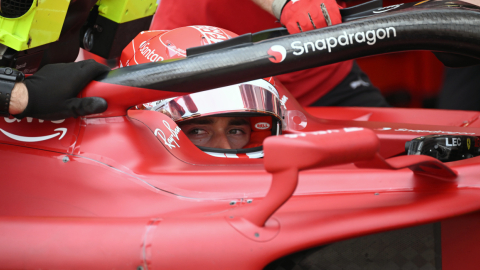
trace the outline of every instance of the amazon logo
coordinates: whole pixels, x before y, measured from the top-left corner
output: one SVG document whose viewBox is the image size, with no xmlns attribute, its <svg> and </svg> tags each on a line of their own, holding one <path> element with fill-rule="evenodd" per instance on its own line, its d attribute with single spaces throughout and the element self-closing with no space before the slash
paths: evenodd
<svg viewBox="0 0 480 270">
<path fill-rule="evenodd" d="M 56 137 L 59 136 L 59 140 L 60 140 L 64 137 L 67 132 L 67 128 L 58 128 L 53 131 L 55 132 L 56 130 L 56 133 L 43 136 L 29 137 L 31 136 L 22 136 L 11 133 L 4 130 L 0 128 L 0 132 L 11 139 L 18 141 L 25 142 L 38 142 L 48 140 Z"/>
<path fill-rule="evenodd" d="M 12 133 L 12 131 L 8 131 L 4 129 L 2 129 L 6 127 L 2 126 L 3 128 L 0 128 L 0 138 L 2 134 L 7 137 L 11 139 L 16 141 L 27 142 L 31 143 L 34 142 L 39 142 L 49 140 L 57 137 L 59 141 L 67 134 L 68 129 L 64 127 L 54 128 L 53 131 L 47 132 L 49 131 L 43 131 L 47 133 L 42 136 L 25 136 Z M 4 117 L 5 122 L 8 123 L 7 127 L 11 124 L 16 123 L 25 123 L 22 119 L 18 119 L 14 118 Z M 55 124 L 62 124 L 66 119 L 61 119 L 59 120 L 55 120 L 47 121 Z M 26 123 L 30 123 L 34 123 L 34 118 L 26 117 Z M 42 124 L 46 121 L 42 119 L 35 119 L 38 124 Z"/>
</svg>

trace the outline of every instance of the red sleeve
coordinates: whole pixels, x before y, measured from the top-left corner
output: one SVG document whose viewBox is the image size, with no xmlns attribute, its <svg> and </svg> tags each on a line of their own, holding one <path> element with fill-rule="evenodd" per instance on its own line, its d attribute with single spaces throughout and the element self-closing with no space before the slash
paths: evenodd
<svg viewBox="0 0 480 270">
<path fill-rule="evenodd" d="M 274 16 L 263 10 L 250 0 L 239 0 L 235 1 L 229 0 L 162 0 L 152 22 L 150 30 L 168 30 L 180 27 L 192 25 L 207 25 L 219 27 L 226 29 L 241 35 L 247 33 L 252 33 L 271 28 L 281 27 L 281 25 Z M 277 76 L 299 102 L 303 106 L 308 106 L 317 100 L 336 86 L 345 78 L 352 68 L 352 61 L 348 61 L 325 66 L 281 75 Z"/>
</svg>

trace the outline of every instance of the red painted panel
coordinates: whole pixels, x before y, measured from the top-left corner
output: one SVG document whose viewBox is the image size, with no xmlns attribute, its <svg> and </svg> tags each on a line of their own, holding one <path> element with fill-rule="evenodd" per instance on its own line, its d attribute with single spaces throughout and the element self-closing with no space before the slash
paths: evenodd
<svg viewBox="0 0 480 270">
<path fill-rule="evenodd" d="M 441 223 L 442 253 L 442 270 L 476 270 L 480 268 L 480 212 L 475 212 L 473 213 L 442 221 Z"/>
</svg>

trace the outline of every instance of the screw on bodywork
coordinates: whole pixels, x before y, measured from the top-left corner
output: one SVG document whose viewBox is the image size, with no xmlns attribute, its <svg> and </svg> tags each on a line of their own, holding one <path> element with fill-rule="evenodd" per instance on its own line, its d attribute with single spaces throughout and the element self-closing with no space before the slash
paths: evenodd
<svg viewBox="0 0 480 270">
<path fill-rule="evenodd" d="M 373 194 L 375 195 L 379 195 L 379 193 L 377 192 L 375 193 Z"/>
<path fill-rule="evenodd" d="M 248 199 L 247 202 L 248 203 L 252 203 L 254 201 L 252 199 Z"/>
<path fill-rule="evenodd" d="M 253 235 L 258 238 L 260 236 L 258 232 L 257 232 Z"/>
<path fill-rule="evenodd" d="M 233 216 L 229 216 L 230 219 L 233 219 L 235 217 Z"/>
<path fill-rule="evenodd" d="M 68 156 L 64 156 L 62 159 L 63 162 L 66 163 L 71 160 L 69 158 Z"/>
<path fill-rule="evenodd" d="M 137 270 L 144 270 L 144 267 L 143 266 L 139 266 L 138 265 Z"/>
<path fill-rule="evenodd" d="M 236 203 L 235 201 L 232 201 L 228 204 L 233 205 L 237 204 Z"/>
</svg>

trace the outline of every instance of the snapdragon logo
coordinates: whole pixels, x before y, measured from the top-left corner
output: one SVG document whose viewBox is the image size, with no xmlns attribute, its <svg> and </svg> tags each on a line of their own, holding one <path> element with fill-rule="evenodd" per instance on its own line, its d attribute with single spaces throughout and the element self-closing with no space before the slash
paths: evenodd
<svg viewBox="0 0 480 270">
<path fill-rule="evenodd" d="M 267 53 L 270 55 L 269 60 L 274 63 L 279 63 L 283 61 L 285 59 L 286 55 L 286 50 L 283 46 L 279 45 L 274 45 L 269 49 Z"/>
<path fill-rule="evenodd" d="M 380 39 L 391 38 L 396 37 L 396 29 L 393 27 L 389 27 L 384 29 L 380 28 L 375 30 L 371 30 L 364 32 L 359 32 L 352 34 L 347 34 L 344 30 L 344 34 L 337 37 L 329 37 L 325 39 L 320 39 L 313 42 L 307 42 L 303 43 L 300 41 L 291 42 L 291 46 L 294 50 L 293 55 L 301 55 L 308 52 L 318 50 L 323 50 L 327 49 L 329 53 L 333 50 L 331 49 L 339 46 L 343 46 L 352 45 L 355 43 L 365 43 L 365 42 L 369 45 L 373 45 L 376 43 L 377 39 L 382 40 Z"/>
</svg>

